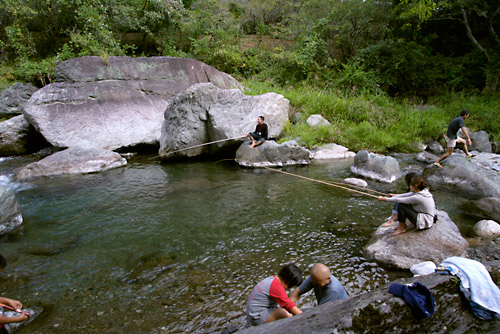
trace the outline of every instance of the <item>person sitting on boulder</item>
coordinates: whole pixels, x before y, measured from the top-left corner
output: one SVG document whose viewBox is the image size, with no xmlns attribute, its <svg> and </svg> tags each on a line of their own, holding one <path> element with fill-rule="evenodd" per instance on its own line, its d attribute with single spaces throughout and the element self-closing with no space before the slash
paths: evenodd
<svg viewBox="0 0 500 334">
<path fill-rule="evenodd" d="M 303 283 L 290 293 L 290 298 L 292 302 L 296 302 L 301 295 L 313 289 L 315 294 L 318 305 L 321 305 L 326 303 L 349 298 L 345 290 L 337 278 L 332 275 L 328 267 L 323 264 L 317 263 L 312 266 L 309 276 L 305 279 Z"/>
<path fill-rule="evenodd" d="M 3 325 L 5 324 L 19 322 L 26 320 L 28 318 L 25 314 L 21 313 L 16 317 L 9 317 L 3 316 L 0 312 L 0 334 L 8 333 Z M 22 307 L 22 305 L 19 301 L 3 297 L 0 297 L 0 304 L 5 304 L 3 305 L 9 306 L 18 312 Z M 5 268 L 7 263 L 5 258 L 0 254 L 0 273 Z"/>
<path fill-rule="evenodd" d="M 470 115 L 470 111 L 463 109 L 460 116 L 455 118 L 449 123 L 447 132 L 444 135 L 447 145 L 447 150 L 434 164 L 434 166 L 442 168 L 441 161 L 449 157 L 453 152 L 457 142 L 464 144 L 464 148 L 467 158 L 473 157 L 475 155 L 470 155 L 468 151 L 467 144 L 472 145 L 470 137 L 465 127 L 465 121 Z M 462 129 L 463 133 L 467 136 L 468 140 L 458 137 L 457 134 L 460 129 Z"/>
<path fill-rule="evenodd" d="M 256 285 L 251 292 L 248 298 L 246 310 L 246 317 L 248 325 L 253 326 L 257 326 L 262 324 L 302 313 L 295 303 L 290 300 L 285 290 L 293 287 L 301 283 L 302 279 L 302 273 L 300 269 L 293 264 L 287 264 L 279 271 L 278 276 L 271 276 L 263 280 Z"/>
<path fill-rule="evenodd" d="M 245 136 L 251 139 L 252 143 L 249 148 L 253 148 L 267 141 L 268 135 L 268 129 L 267 124 L 264 123 L 264 116 L 259 116 L 258 119 L 258 123 L 254 132 L 251 132 Z"/>
<path fill-rule="evenodd" d="M 390 197 L 377 196 L 378 201 L 384 201 L 398 203 L 397 214 L 397 219 L 399 224 L 393 235 L 405 233 L 407 229 L 406 220 L 408 220 L 415 225 L 418 230 L 430 228 L 433 225 L 436 215 L 434 198 L 430 192 L 427 184 L 424 180 L 422 176 L 418 175 L 412 177 L 410 181 L 410 188 L 411 192 Z"/>
<path fill-rule="evenodd" d="M 385 227 L 392 227 L 397 220 L 397 215 L 398 203 L 395 203 L 393 208 L 392 213 L 388 220 L 383 224 L 380 226 Z M 410 182 L 412 177 L 418 175 L 414 172 L 410 172 L 405 175 L 405 181 L 408 188 L 408 194 L 411 190 L 410 189 Z M 389 197 L 396 196 L 396 195 L 391 193 Z"/>
</svg>

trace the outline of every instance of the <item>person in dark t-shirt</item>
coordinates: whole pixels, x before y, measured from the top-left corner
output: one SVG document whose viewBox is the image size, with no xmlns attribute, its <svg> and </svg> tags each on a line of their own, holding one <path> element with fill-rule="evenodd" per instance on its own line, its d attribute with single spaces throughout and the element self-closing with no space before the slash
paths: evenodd
<svg viewBox="0 0 500 334">
<path fill-rule="evenodd" d="M 469 135 L 465 127 L 465 120 L 470 117 L 470 112 L 467 110 L 463 110 L 460 115 L 454 119 L 449 123 L 447 131 L 444 137 L 447 143 L 447 152 L 442 155 L 434 164 L 434 165 L 438 167 L 442 167 L 443 166 L 439 163 L 443 160 L 449 157 L 453 152 L 457 142 L 464 144 L 465 153 L 467 158 L 474 156 L 469 154 L 467 144 L 470 146 L 472 143 Z M 463 133 L 467 136 L 468 140 L 458 137 L 457 134 L 460 129 L 462 129 Z"/>
<path fill-rule="evenodd" d="M 264 117 L 259 115 L 258 119 L 258 123 L 254 132 L 251 132 L 245 136 L 251 139 L 252 143 L 249 148 L 253 148 L 256 146 L 260 145 L 266 141 L 267 141 L 268 137 L 268 129 L 267 124 L 264 123 Z"/>
</svg>

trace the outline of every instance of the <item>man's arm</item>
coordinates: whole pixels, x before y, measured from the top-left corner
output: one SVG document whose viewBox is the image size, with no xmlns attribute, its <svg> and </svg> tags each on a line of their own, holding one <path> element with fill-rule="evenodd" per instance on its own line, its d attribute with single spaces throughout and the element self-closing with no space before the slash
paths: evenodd
<svg viewBox="0 0 500 334">
<path fill-rule="evenodd" d="M 301 294 L 301 292 L 299 288 L 298 287 L 291 292 L 290 291 L 289 297 L 292 302 L 296 303 L 299 298 Z"/>
<path fill-rule="evenodd" d="M 294 307 L 290 309 L 290 311 L 293 315 L 297 315 L 302 313 L 302 311 L 296 306 L 294 306 Z"/>
</svg>

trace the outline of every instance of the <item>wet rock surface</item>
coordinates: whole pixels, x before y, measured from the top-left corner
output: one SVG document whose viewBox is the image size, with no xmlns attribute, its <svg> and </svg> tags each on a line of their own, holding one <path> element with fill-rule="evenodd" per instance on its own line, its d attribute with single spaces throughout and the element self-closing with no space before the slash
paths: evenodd
<svg viewBox="0 0 500 334">
<path fill-rule="evenodd" d="M 117 153 L 103 149 L 85 149 L 77 147 L 73 147 L 53 154 L 39 161 L 30 164 L 20 170 L 16 174 L 17 180 L 22 181 L 28 180 L 39 177 L 46 177 L 62 175 L 77 174 L 83 174 L 103 171 L 119 167 L 125 166 L 128 162 Z"/>
<path fill-rule="evenodd" d="M 63 148 L 77 145 L 86 148 L 97 148 L 114 149 L 142 144 L 157 144 L 160 136 L 165 108 L 175 95 L 200 82 L 210 82 L 222 88 L 233 88 L 241 86 L 234 78 L 196 60 L 168 57 L 133 58 L 127 57 L 110 57 L 106 59 L 98 57 L 82 57 L 59 63 L 55 70 L 57 82 L 48 85 L 37 91 L 26 104 L 24 114 L 27 119 L 46 139 L 52 145 Z"/>
<path fill-rule="evenodd" d="M 263 116 L 268 127 L 268 138 L 278 137 L 288 117 L 289 107 L 289 101 L 281 95 L 274 93 L 268 93 L 256 96 L 246 96 L 239 89 L 223 90 L 210 83 L 196 84 L 177 96 L 168 106 L 165 111 L 165 118 L 161 132 L 159 155 L 165 159 L 180 157 L 189 157 L 207 154 L 214 154 L 237 148 L 242 142 L 245 135 L 255 130 L 258 116 Z M 242 137 L 229 141 L 225 141 L 215 144 L 198 147 L 172 154 L 168 153 L 180 149 L 195 146 L 214 141 L 238 137 Z"/>
<path fill-rule="evenodd" d="M 244 142 L 237 151 L 235 160 L 240 166 L 247 167 L 277 167 L 297 165 L 306 165 L 310 163 L 310 152 L 306 149 L 300 146 L 294 141 L 290 141 L 280 144 L 273 141 L 269 141 L 254 148 L 250 148 L 250 142 Z"/>
<path fill-rule="evenodd" d="M 468 247 L 468 243 L 462 236 L 458 228 L 451 220 L 446 212 L 438 210 L 438 221 L 430 229 L 424 230 L 411 229 L 404 233 L 393 237 L 394 227 L 379 227 L 370 240 L 364 250 L 365 255 L 368 259 L 376 261 L 386 266 L 404 269 L 408 269 L 413 265 L 426 261 L 431 261 L 438 264 L 446 258 L 453 256 L 465 256 Z"/>
<path fill-rule="evenodd" d="M 351 172 L 357 175 L 376 180 L 388 183 L 391 183 L 397 180 L 401 175 L 401 173 L 398 161 L 394 157 L 379 155 L 362 150 L 357 153 L 354 159 L 354 163 L 351 167 Z"/>
<path fill-rule="evenodd" d="M 0 235 L 11 232 L 18 228 L 18 227 L 22 225 L 23 220 L 21 211 L 21 207 L 18 202 L 15 196 L 14 192 L 11 188 L 0 186 Z"/>
</svg>

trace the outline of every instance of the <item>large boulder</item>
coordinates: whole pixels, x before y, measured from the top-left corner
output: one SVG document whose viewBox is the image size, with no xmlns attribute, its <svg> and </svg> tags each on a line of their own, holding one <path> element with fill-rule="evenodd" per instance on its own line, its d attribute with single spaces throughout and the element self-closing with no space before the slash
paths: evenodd
<svg viewBox="0 0 500 334">
<path fill-rule="evenodd" d="M 29 122 L 25 119 L 23 115 L 18 115 L 0 123 L 0 156 L 20 155 L 32 152 L 42 148 L 43 146 L 47 144 L 43 137 L 35 131 Z"/>
<path fill-rule="evenodd" d="M 23 222 L 21 208 L 15 196 L 14 192 L 11 188 L 0 186 L 0 235 L 11 232 L 20 226 Z"/>
<path fill-rule="evenodd" d="M 57 82 L 46 86 L 35 93 L 25 107 L 25 117 L 52 145 L 63 148 L 75 146 L 94 148 L 114 149 L 142 144 L 158 144 L 166 106 L 174 96 L 196 83 L 210 82 L 222 88 L 232 88 L 241 86 L 234 78 L 196 60 L 168 57 L 135 58 L 125 57 L 110 57 L 105 59 L 98 57 L 82 57 L 63 62 L 57 65 L 55 72 Z"/>
<path fill-rule="evenodd" d="M 331 144 L 326 144 L 316 149 L 312 153 L 312 158 L 316 160 L 330 160 L 350 158 L 354 157 L 356 154 L 350 151 L 346 147 L 333 143 L 329 143 Z"/>
<path fill-rule="evenodd" d="M 76 147 L 72 147 L 63 151 L 55 153 L 37 162 L 32 163 L 23 168 L 16 173 L 16 179 L 22 181 L 40 177 L 44 177 L 74 174 L 81 174 L 97 172 L 108 170 L 114 168 L 125 166 L 128 162 L 123 158 L 118 153 L 103 149 L 87 149 Z"/>
<path fill-rule="evenodd" d="M 458 228 L 444 211 L 438 211 L 438 221 L 430 229 L 424 230 L 411 229 L 405 233 L 395 236 L 391 235 L 395 230 L 391 227 L 379 227 L 363 250 L 367 259 L 376 261 L 386 266 L 404 269 L 408 269 L 413 265 L 426 261 L 431 261 L 438 264 L 446 258 L 453 256 L 465 256 L 468 247 L 468 243 L 462 236 Z"/>
<path fill-rule="evenodd" d="M 497 221 L 500 221 L 500 198 L 492 197 L 485 197 L 478 200 L 470 201 L 465 204 L 465 210 L 477 213 L 480 216 Z"/>
<path fill-rule="evenodd" d="M 398 161 L 394 157 L 379 155 L 362 150 L 357 153 L 354 159 L 354 163 L 351 167 L 351 172 L 357 175 L 376 180 L 388 183 L 391 183 L 397 180 L 401 175 L 401 173 Z"/>
<path fill-rule="evenodd" d="M 4 91 L 0 92 L 0 115 L 6 115 L 10 116 L 21 115 L 23 111 L 25 105 L 33 93 L 39 89 L 31 84 L 16 83 Z"/>
<path fill-rule="evenodd" d="M 475 150 L 481 152 L 492 153 L 492 145 L 489 139 L 489 135 L 488 133 L 484 131 L 472 132 L 467 128 L 467 130 L 470 136 L 472 145 L 467 147 L 469 151 Z M 460 130 L 457 135 L 463 139 L 467 139 L 467 138 L 460 128 Z"/>
<path fill-rule="evenodd" d="M 377 288 L 372 291 L 346 299 L 324 304 L 309 310 L 299 315 L 253 327 L 237 332 L 243 334 L 313 334 L 360 333 L 468 333 L 498 333 L 498 321 L 482 321 L 476 318 L 471 311 L 469 304 L 463 302 L 463 296 L 460 292 L 454 277 L 449 275 L 433 275 L 402 279 L 395 282 L 401 284 L 411 284 L 415 282 L 419 282 L 429 288 L 433 296 L 435 304 L 435 313 L 426 319 L 419 321 L 414 318 L 409 308 L 402 299 L 388 292 L 389 284 Z"/>
<path fill-rule="evenodd" d="M 500 156 L 486 153 L 478 153 L 476 157 L 468 161 L 464 154 L 455 153 L 441 163 L 444 168 L 426 168 L 423 173 L 424 177 L 433 188 L 448 191 L 453 191 L 467 198 L 478 199 L 484 197 L 500 197 L 500 173 L 494 170 L 494 167 L 498 166 L 500 160 L 494 160 L 491 156 L 496 156 L 498 159 Z M 489 159 L 493 159 L 491 163 Z"/>
<path fill-rule="evenodd" d="M 256 96 L 248 96 L 242 93 L 239 89 L 223 90 L 210 83 L 195 84 L 184 92 L 175 97 L 165 110 L 164 120 L 161 132 L 159 156 L 165 158 L 190 157 L 205 154 L 212 154 L 231 149 L 235 150 L 246 134 L 255 130 L 258 116 L 264 116 L 265 122 L 268 126 L 268 138 L 278 137 L 288 118 L 289 101 L 281 95 L 274 93 L 268 93 Z M 215 145 L 199 146 L 212 141 L 221 141 Z M 199 147 L 187 150 L 181 149 L 193 146 Z M 235 138 L 235 140 L 222 141 L 230 138 Z M 180 150 L 173 155 L 169 152 Z"/>
<path fill-rule="evenodd" d="M 310 163 L 310 152 L 306 149 L 300 146 L 294 141 L 290 141 L 280 144 L 273 141 L 269 141 L 261 145 L 250 149 L 250 142 L 243 142 L 236 152 L 236 156 L 235 160 L 240 166 L 247 167 L 278 167 L 296 165 L 306 165 Z"/>
</svg>

